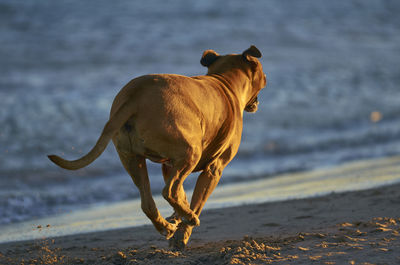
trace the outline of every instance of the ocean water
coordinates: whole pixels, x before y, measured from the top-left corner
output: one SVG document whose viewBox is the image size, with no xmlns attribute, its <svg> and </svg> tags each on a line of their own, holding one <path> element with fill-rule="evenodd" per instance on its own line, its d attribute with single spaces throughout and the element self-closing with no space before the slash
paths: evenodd
<svg viewBox="0 0 400 265">
<path fill-rule="evenodd" d="M 265 178 L 273 175 L 337 165 L 347 161 L 396 155 L 400 154 L 400 15 L 400 3 L 396 1 L 353 0 L 349 1 L 291 1 L 285 0 L 259 1 L 160 1 L 150 0 L 143 3 L 131 1 L 32 1 L 0 0 L 0 224 L 16 222 L 58 213 L 63 213 L 97 203 L 107 203 L 138 197 L 138 192 L 123 169 L 111 143 L 99 159 L 87 168 L 74 172 L 60 169 L 47 160 L 46 154 L 58 154 L 70 159 L 79 157 L 89 151 L 96 141 L 107 119 L 112 100 L 122 86 L 135 77 L 150 73 L 174 73 L 188 75 L 204 74 L 206 70 L 199 63 L 202 52 L 207 49 L 213 49 L 222 54 L 240 53 L 254 43 L 263 53 L 262 61 L 269 85 L 261 92 L 259 111 L 255 114 L 245 114 L 242 142 L 238 155 L 224 171 L 221 184 Z M 163 182 L 158 165 L 150 163 L 149 168 L 154 194 L 162 189 Z M 195 175 L 187 179 L 187 189 L 194 185 Z"/>
</svg>

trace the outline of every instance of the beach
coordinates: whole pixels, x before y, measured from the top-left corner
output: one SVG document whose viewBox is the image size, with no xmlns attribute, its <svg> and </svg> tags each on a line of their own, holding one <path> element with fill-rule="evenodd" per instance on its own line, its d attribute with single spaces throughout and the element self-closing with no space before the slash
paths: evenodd
<svg viewBox="0 0 400 265">
<path fill-rule="evenodd" d="M 0 112 L 0 265 L 17 264 L 359 264 L 400 264 L 399 230 L 400 216 L 400 66 L 400 2 L 395 0 L 305 1 L 259 0 L 249 1 L 233 0 L 228 2 L 207 0 L 194 2 L 182 0 L 171 2 L 152 0 L 141 2 L 124 0 L 111 3 L 105 0 L 89 1 L 25 1 L 3 0 L 0 4 L 1 45 Z M 113 146 L 109 144 L 100 157 L 89 166 L 77 171 L 69 171 L 56 167 L 46 156 L 53 154 L 73 160 L 83 156 L 93 147 L 109 117 L 112 102 L 122 87 L 135 78 L 148 74 L 161 73 L 191 76 L 205 75 L 208 70 L 199 63 L 204 51 L 211 49 L 220 54 L 241 54 L 253 44 L 263 53 L 260 61 L 269 84 L 257 95 L 260 103 L 256 114 L 244 113 L 240 147 L 235 157 L 224 170 L 219 184 L 206 204 L 197 227 L 184 251 L 172 251 L 142 211 L 139 191 L 123 167 Z M 153 195 L 160 213 L 166 218 L 174 211 L 161 195 L 165 185 L 160 164 L 148 161 L 147 166 Z M 195 172 L 186 178 L 184 188 L 189 199 L 197 179 Z"/>
<path fill-rule="evenodd" d="M 39 237 L 33 240 L 4 243 L 0 245 L 0 264 L 267 264 L 271 263 L 276 264 L 340 264 L 400 264 L 400 185 L 397 181 L 386 182 L 383 186 L 357 191 L 332 192 L 328 194 L 299 199 L 261 203 L 251 203 L 231 207 L 208 209 L 201 214 L 201 226 L 195 229 L 187 247 L 184 251 L 174 251 L 169 248 L 168 243 L 151 225 L 147 225 L 57 237 Z M 367 175 L 371 170 L 367 165 L 379 169 L 374 173 L 378 178 L 392 174 L 396 180 L 399 173 L 394 166 L 399 158 L 394 158 L 354 163 L 322 171 L 302 173 L 304 177 L 322 174 L 329 175 L 340 174 Z M 43 223 L 31 229 L 40 232 L 58 228 Z M 301 174 L 292 174 L 294 179 Z"/>
</svg>

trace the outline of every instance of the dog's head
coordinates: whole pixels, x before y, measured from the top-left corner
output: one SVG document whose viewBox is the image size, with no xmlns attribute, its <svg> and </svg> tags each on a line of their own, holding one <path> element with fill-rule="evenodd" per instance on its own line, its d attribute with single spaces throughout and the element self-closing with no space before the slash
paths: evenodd
<svg viewBox="0 0 400 265">
<path fill-rule="evenodd" d="M 233 71 L 243 71 L 249 78 L 251 84 L 247 84 L 246 95 L 246 105 L 244 110 L 248 112 L 256 112 L 258 108 L 258 94 L 260 90 L 266 86 L 267 81 L 261 64 L 257 58 L 261 58 L 262 54 L 253 44 L 251 47 L 246 50 L 241 54 L 231 54 L 222 56 L 212 50 L 207 50 L 204 52 L 200 62 L 203 66 L 208 67 L 208 75 L 215 74 L 222 74 Z"/>
</svg>

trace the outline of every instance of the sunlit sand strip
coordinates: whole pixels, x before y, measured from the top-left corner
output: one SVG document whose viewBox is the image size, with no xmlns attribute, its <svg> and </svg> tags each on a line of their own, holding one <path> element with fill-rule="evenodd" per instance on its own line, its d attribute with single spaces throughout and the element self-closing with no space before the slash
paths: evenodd
<svg viewBox="0 0 400 265">
<path fill-rule="evenodd" d="M 249 176 L 249 181 L 221 186 L 217 188 L 206 205 L 206 209 L 216 208 L 255 203 L 277 201 L 317 196 L 328 194 L 332 192 L 340 192 L 366 189 L 400 182 L 400 156 L 382 159 L 358 161 L 331 168 L 321 169 L 303 173 L 287 174 L 269 178 L 252 181 Z M 55 216 L 16 224 L 12 224 L 1 227 L 0 232 L 0 242 L 5 242 L 43 238 L 73 234 L 137 226 L 151 223 L 141 211 L 139 199 L 110 204 L 93 206 L 89 208 Z M 161 213 L 165 216 L 171 215 L 172 210 L 161 196 L 154 196 Z"/>
</svg>

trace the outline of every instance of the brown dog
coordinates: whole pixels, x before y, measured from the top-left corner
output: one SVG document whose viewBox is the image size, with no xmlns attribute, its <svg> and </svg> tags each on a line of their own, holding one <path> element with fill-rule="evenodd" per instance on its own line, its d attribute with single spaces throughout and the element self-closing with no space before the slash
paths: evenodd
<svg viewBox="0 0 400 265">
<path fill-rule="evenodd" d="M 168 74 L 145 75 L 132 80 L 122 88 L 113 103 L 109 120 L 96 144 L 88 154 L 75 161 L 69 161 L 53 155 L 49 156 L 50 160 L 65 169 L 75 170 L 86 166 L 101 155 L 108 143 L 112 139 L 123 165 L 140 191 L 142 209 L 160 233 L 168 238 L 173 247 L 181 249 L 186 245 L 193 227 L 200 225 L 199 216 L 206 201 L 218 183 L 223 170 L 236 154 L 241 140 L 243 111 L 256 112 L 258 104 L 257 94 L 266 84 L 266 78 L 260 62 L 256 58 L 261 58 L 261 53 L 254 45 L 241 54 L 218 55 L 214 50 L 204 51 L 200 64 L 209 68 L 207 75 L 190 77 Z M 162 194 L 176 212 L 166 220 L 160 214 L 152 197 L 145 158 L 161 164 L 165 185 Z M 190 172 L 202 171 L 198 178 L 190 204 L 188 203 L 182 184 Z"/>
</svg>

